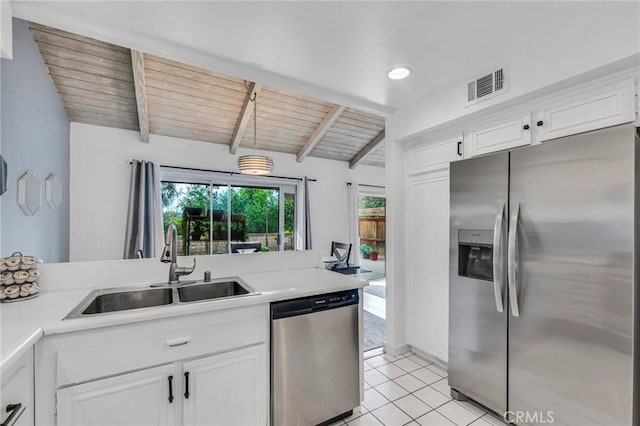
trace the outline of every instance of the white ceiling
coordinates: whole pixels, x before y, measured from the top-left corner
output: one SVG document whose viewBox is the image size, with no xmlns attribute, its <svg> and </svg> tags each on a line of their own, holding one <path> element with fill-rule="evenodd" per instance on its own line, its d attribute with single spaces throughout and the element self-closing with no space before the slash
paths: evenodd
<svg viewBox="0 0 640 426">
<path fill-rule="evenodd" d="M 332 101 L 387 114 L 436 89 L 451 83 L 475 77 L 498 66 L 508 66 L 512 58 L 531 62 L 532 67 L 555 57 L 589 50 L 604 33 L 625 31 L 624 25 L 630 19 L 638 19 L 638 2 L 281 2 L 135 2 L 69 1 L 29 2 L 15 1 L 13 7 L 17 16 L 108 41 L 199 65 L 196 60 L 189 61 L 187 51 L 194 57 L 198 54 L 216 59 L 208 62 L 217 71 Z M 395 65 L 408 65 L 414 71 L 407 80 L 393 81 L 386 78 L 387 71 Z"/>
</svg>

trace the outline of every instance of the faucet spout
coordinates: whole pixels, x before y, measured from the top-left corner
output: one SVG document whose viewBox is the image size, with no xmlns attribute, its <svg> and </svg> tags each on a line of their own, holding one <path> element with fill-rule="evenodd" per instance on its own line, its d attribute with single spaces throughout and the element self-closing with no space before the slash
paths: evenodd
<svg viewBox="0 0 640 426">
<path fill-rule="evenodd" d="M 179 277 L 182 276 L 191 274 L 195 270 L 196 264 L 196 260 L 194 258 L 192 267 L 179 267 L 177 264 L 177 230 L 174 224 L 169 224 L 165 237 L 165 243 L 162 255 L 160 260 L 164 263 L 170 263 L 169 277 L 168 284 L 175 284 L 179 283 Z"/>
<path fill-rule="evenodd" d="M 177 263 L 177 230 L 174 224 L 169 224 L 166 232 L 165 239 L 165 243 L 163 251 L 161 258 L 161 262 L 166 263 Z"/>
</svg>

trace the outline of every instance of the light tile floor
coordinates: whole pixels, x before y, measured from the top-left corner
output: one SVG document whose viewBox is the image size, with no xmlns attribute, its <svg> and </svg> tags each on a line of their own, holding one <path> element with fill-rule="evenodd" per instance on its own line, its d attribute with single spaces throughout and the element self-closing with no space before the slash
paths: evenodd
<svg viewBox="0 0 640 426">
<path fill-rule="evenodd" d="M 439 366 L 423 359 L 414 354 L 410 353 L 396 357 L 385 354 L 366 359 L 364 364 L 365 396 L 360 412 L 334 424 L 337 425 L 360 426 L 401 426 L 405 425 L 440 426 L 462 425 L 483 426 L 505 426 L 503 422 L 492 414 L 468 402 L 451 400 L 446 370 Z"/>
</svg>

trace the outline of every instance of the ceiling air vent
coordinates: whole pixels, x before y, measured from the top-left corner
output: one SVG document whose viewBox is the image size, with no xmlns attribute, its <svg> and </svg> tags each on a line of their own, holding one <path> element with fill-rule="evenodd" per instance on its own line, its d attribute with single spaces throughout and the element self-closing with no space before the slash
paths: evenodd
<svg viewBox="0 0 640 426">
<path fill-rule="evenodd" d="M 505 89 L 505 81 L 504 70 L 501 68 L 494 72 L 481 77 L 468 83 L 468 103 L 474 103 L 488 97 L 488 96 Z"/>
</svg>

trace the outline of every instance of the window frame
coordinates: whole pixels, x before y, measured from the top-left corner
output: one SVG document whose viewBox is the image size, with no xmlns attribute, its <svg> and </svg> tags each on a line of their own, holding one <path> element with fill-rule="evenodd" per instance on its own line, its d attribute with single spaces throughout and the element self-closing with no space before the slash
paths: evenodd
<svg viewBox="0 0 640 426">
<path fill-rule="evenodd" d="M 244 175 L 200 170 L 186 170 L 160 166 L 160 184 L 167 182 L 182 184 L 192 184 L 209 185 L 210 189 L 215 186 L 220 187 L 227 187 L 228 195 L 227 213 L 231 211 L 231 188 L 236 187 L 245 187 L 269 189 L 279 189 L 279 231 L 282 235 L 278 251 L 284 251 L 284 194 L 294 194 L 294 223 L 293 250 L 301 250 L 303 238 L 301 233 L 303 228 L 300 222 L 303 215 L 302 209 L 301 190 L 302 180 L 293 181 L 285 178 L 261 177 L 249 177 Z M 227 226 L 228 233 L 227 238 L 228 254 L 231 253 L 230 242 L 231 222 L 231 215 L 227 214 L 228 221 Z M 209 231 L 210 245 L 209 255 L 213 255 L 213 234 Z"/>
</svg>

